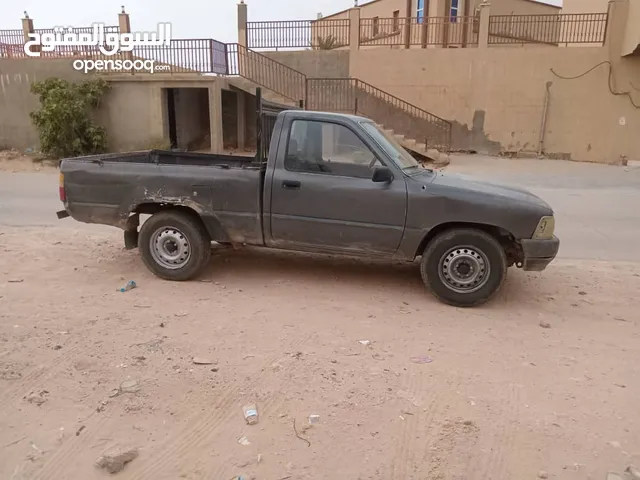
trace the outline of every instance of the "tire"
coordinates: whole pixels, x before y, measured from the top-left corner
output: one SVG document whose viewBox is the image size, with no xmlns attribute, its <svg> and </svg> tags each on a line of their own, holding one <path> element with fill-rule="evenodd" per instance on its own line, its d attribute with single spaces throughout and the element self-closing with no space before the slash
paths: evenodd
<svg viewBox="0 0 640 480">
<path fill-rule="evenodd" d="M 421 262 L 421 273 L 424 284 L 441 302 L 458 307 L 471 307 L 480 305 L 488 301 L 501 287 L 506 277 L 507 267 L 507 259 L 504 249 L 494 237 L 484 231 L 472 229 L 452 229 L 439 234 L 430 241 L 423 254 Z"/>
<path fill-rule="evenodd" d="M 198 217 L 174 210 L 157 212 L 144 222 L 140 230 L 139 239 L 139 247 L 143 261 L 149 270 L 162 279 L 177 281 L 185 281 L 195 278 L 209 262 L 211 257 L 211 244 L 210 237 Z"/>
</svg>

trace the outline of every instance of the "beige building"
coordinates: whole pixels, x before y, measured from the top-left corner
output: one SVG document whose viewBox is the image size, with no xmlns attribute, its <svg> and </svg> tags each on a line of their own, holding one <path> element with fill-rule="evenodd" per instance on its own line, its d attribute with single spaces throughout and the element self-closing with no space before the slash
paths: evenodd
<svg viewBox="0 0 640 480">
<path fill-rule="evenodd" d="M 477 45 L 479 29 L 479 11 L 483 0 L 374 0 L 359 6 L 359 19 L 349 18 L 353 13 L 353 8 L 323 17 L 312 24 L 312 34 L 313 44 L 330 36 L 336 38 L 336 47 L 343 47 L 349 44 L 348 32 L 343 21 L 359 21 L 359 41 L 362 48 L 382 46 L 390 46 L 398 48 L 425 48 L 444 47 L 448 48 L 471 47 Z M 493 40 L 491 44 L 502 44 L 501 37 L 519 35 L 529 38 L 539 37 L 543 43 L 554 42 L 553 33 L 558 31 L 559 27 L 553 19 L 545 20 L 544 25 L 536 24 L 520 26 L 514 31 L 512 19 L 500 16 L 527 15 L 551 15 L 559 13 L 561 8 L 531 0 L 491 0 L 491 7 L 494 20 L 491 27 Z"/>
<path fill-rule="evenodd" d="M 583 13 L 600 13 L 607 12 L 609 4 L 609 0 L 563 0 L 562 13 L 568 14 Z"/>
<path fill-rule="evenodd" d="M 519 155 L 538 155 L 604 163 L 624 163 L 626 159 L 640 160 L 640 144 L 637 139 L 640 126 L 640 0 L 613 0 L 603 20 L 607 35 L 600 43 L 559 49 L 546 37 L 532 37 L 542 18 L 546 35 L 557 35 L 548 18 L 566 18 L 559 15 L 525 15 L 507 13 L 510 5 L 545 9 L 550 7 L 526 0 L 492 1 L 491 6 L 482 6 L 471 22 L 460 21 L 466 16 L 426 17 L 418 28 L 430 31 L 435 25 L 467 25 L 468 48 L 424 48 L 410 35 L 410 48 L 406 48 L 406 15 L 380 12 L 377 36 L 370 45 L 362 41 L 374 19 L 363 13 L 368 8 L 382 8 L 388 0 L 380 0 L 338 15 L 346 15 L 344 46 L 333 50 L 303 48 L 297 51 L 269 52 L 268 56 L 247 49 L 247 4 L 239 5 L 239 44 L 221 44 L 210 39 L 176 40 L 177 46 L 160 52 L 170 72 L 151 75 L 106 75 L 112 86 L 97 115 L 107 130 L 111 149 L 115 151 L 147 148 L 168 143 L 183 149 L 219 151 L 230 148 L 242 151 L 256 143 L 255 88 L 261 84 L 266 100 L 293 105 L 303 101 L 308 108 L 365 114 L 402 138 L 408 148 L 426 147 Z M 36 147 L 38 139 L 28 114 L 39 106 L 36 97 L 29 92 L 31 83 L 54 75 L 76 81 L 84 77 L 70 67 L 72 59 L 24 59 L 0 58 L 0 145 L 19 148 Z M 397 20 L 400 33 L 384 36 L 382 17 Z M 463 46 L 462 37 L 452 37 L 451 29 L 442 46 Z M 509 32 L 495 30 L 505 18 L 513 20 Z M 276 22 L 275 28 L 300 28 L 292 22 Z M 437 9 L 446 4 L 435 1 L 428 6 Z M 362 29 L 359 18 L 371 20 Z M 214 71 L 218 61 L 222 63 L 222 71 Z M 319 23 L 335 21 L 326 16 Z"/>
</svg>

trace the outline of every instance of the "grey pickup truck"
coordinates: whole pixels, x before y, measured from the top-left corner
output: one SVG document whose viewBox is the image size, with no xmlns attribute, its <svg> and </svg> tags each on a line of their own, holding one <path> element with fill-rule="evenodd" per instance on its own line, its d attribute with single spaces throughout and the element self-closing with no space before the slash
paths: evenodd
<svg viewBox="0 0 640 480">
<path fill-rule="evenodd" d="M 421 256 L 420 269 L 425 286 L 440 300 L 453 306 L 470 307 L 484 303 L 499 290 L 511 265 L 530 271 L 542 271 L 556 256 L 560 242 L 554 235 L 554 212 L 546 202 L 524 190 L 471 180 L 422 167 L 395 139 L 366 118 L 342 114 L 289 110 L 277 114 L 269 143 L 254 157 L 174 152 L 157 150 L 66 159 L 61 162 L 60 197 L 65 209 L 58 212 L 59 219 L 70 216 L 79 221 L 117 226 L 124 230 L 125 248 L 140 248 L 144 264 L 159 278 L 181 281 L 192 279 L 210 262 L 211 242 L 330 254 L 356 255 L 410 261 Z M 141 225 L 140 215 L 150 215 Z"/>
</svg>

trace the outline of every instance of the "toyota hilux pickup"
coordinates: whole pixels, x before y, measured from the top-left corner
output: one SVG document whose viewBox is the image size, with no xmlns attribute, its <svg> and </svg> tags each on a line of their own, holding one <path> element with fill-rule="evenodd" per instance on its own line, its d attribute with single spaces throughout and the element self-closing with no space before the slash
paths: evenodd
<svg viewBox="0 0 640 480">
<path fill-rule="evenodd" d="M 194 279 L 209 262 L 213 242 L 238 246 L 247 245 L 295 251 L 363 256 L 409 261 L 417 260 L 425 286 L 440 300 L 453 306 L 470 307 L 484 303 L 497 292 L 505 280 L 508 267 L 514 266 L 529 271 L 543 271 L 556 256 L 560 241 L 554 236 L 555 220 L 551 206 L 527 190 L 478 181 L 422 167 L 394 138 L 369 119 L 343 114 L 290 110 L 278 113 L 268 146 L 253 157 L 152 150 L 119 154 L 109 154 L 65 159 L 61 162 L 60 197 L 65 209 L 58 212 L 58 218 L 71 217 L 82 222 L 111 225 L 123 229 L 126 249 L 139 248 L 144 264 L 159 278 L 178 281 Z"/>
</svg>

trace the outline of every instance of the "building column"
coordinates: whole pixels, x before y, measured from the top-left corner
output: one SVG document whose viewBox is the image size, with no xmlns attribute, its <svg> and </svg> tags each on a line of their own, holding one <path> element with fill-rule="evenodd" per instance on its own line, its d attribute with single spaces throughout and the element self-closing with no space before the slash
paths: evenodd
<svg viewBox="0 0 640 480">
<path fill-rule="evenodd" d="M 244 47 L 248 47 L 247 29 L 248 15 L 247 6 L 244 2 L 244 0 L 241 0 L 237 7 L 238 34 L 238 44 Z"/>
<path fill-rule="evenodd" d="M 129 14 L 125 12 L 124 5 L 121 12 L 118 15 L 118 22 L 120 33 L 131 33 L 130 21 Z"/>
<path fill-rule="evenodd" d="M 220 81 L 217 80 L 212 83 L 208 90 L 209 94 L 209 106 L 210 128 L 211 152 L 219 154 L 223 152 L 224 147 L 223 142 L 223 125 L 222 102 L 222 91 Z"/>
<path fill-rule="evenodd" d="M 122 6 L 122 11 L 118 15 L 118 21 L 119 29 L 120 33 L 131 33 L 130 20 L 129 14 L 125 12 L 124 6 Z M 119 54 L 124 56 L 123 60 L 133 60 L 133 52 L 123 52 Z M 132 69 L 132 74 L 134 73 Z"/>
<path fill-rule="evenodd" d="M 479 5 L 480 9 L 480 22 L 479 27 L 478 48 L 488 48 L 489 36 L 490 7 L 490 3 L 487 1 L 485 1 Z"/>
<path fill-rule="evenodd" d="M 236 93 L 237 101 L 237 146 L 238 151 L 244 151 L 246 146 L 246 97 L 244 91 L 239 91 Z"/>
<path fill-rule="evenodd" d="M 360 7 L 350 8 L 349 13 L 350 27 L 349 44 L 350 50 L 358 50 L 360 41 Z"/>
<path fill-rule="evenodd" d="M 618 0 L 609 2 L 608 10 L 607 31 L 606 32 L 605 44 L 608 48 L 611 62 L 619 61 L 622 54 L 625 32 L 627 25 L 627 21 L 629 13 L 629 4 L 628 0 Z"/>
<path fill-rule="evenodd" d="M 30 18 L 25 10 L 25 16 L 22 20 L 22 27 L 25 45 L 29 40 L 29 34 L 34 33 L 33 19 Z M 30 48 L 32 52 L 39 52 L 42 46 L 38 45 L 35 45 Z"/>
</svg>

